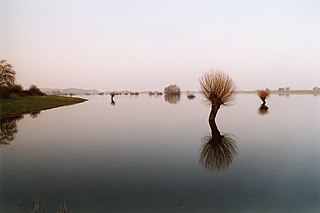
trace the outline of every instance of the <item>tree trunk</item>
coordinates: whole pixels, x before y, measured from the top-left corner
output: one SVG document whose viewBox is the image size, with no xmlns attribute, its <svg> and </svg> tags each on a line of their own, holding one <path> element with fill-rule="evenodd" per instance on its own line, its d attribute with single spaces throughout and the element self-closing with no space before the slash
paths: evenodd
<svg viewBox="0 0 320 213">
<path fill-rule="evenodd" d="M 216 116 L 218 111 L 220 107 L 221 106 L 217 105 L 219 106 L 212 104 L 211 111 L 209 117 L 209 123 L 212 133 L 212 135 L 213 137 L 219 135 L 220 137 L 220 131 L 219 131 L 215 121 Z"/>
</svg>

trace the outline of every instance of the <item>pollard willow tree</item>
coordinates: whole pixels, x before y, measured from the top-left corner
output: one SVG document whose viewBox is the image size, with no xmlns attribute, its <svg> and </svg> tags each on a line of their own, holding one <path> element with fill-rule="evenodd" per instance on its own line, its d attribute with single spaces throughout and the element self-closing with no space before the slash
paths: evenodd
<svg viewBox="0 0 320 213">
<path fill-rule="evenodd" d="M 266 100 L 270 94 L 271 93 L 267 90 L 258 90 L 257 93 L 258 97 L 259 96 L 263 103 L 263 105 L 266 105 Z"/>
<path fill-rule="evenodd" d="M 231 103 L 235 96 L 235 85 L 231 78 L 226 74 L 219 71 L 213 71 L 206 73 L 200 78 L 200 82 L 201 92 L 204 97 L 208 103 L 209 104 L 211 105 L 211 111 L 209 117 L 209 121 L 214 120 L 221 105 L 226 106 L 227 106 Z"/>
<path fill-rule="evenodd" d="M 204 74 L 200 79 L 201 92 L 206 100 L 211 106 L 211 111 L 209 117 L 209 123 L 211 130 L 211 134 L 203 138 L 203 143 L 200 155 L 200 163 L 205 167 L 209 169 L 222 169 L 228 167 L 231 163 L 235 154 L 237 153 L 237 147 L 234 139 L 230 135 L 226 134 L 221 135 L 215 122 L 215 118 L 220 107 L 222 105 L 226 106 L 231 103 L 235 96 L 235 85 L 231 78 L 228 75 L 218 71 L 213 71 Z"/>
</svg>

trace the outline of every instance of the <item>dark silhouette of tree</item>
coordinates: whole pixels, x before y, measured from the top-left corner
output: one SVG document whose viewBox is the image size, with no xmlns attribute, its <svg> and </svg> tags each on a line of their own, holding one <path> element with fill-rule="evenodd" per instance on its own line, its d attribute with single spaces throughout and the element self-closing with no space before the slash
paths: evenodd
<svg viewBox="0 0 320 213">
<path fill-rule="evenodd" d="M 218 170 L 229 166 L 232 161 L 234 156 L 237 152 L 237 147 L 234 139 L 228 134 L 221 135 L 217 127 L 215 120 L 218 111 L 221 105 L 227 106 L 234 99 L 235 95 L 235 86 L 233 81 L 228 75 L 218 71 L 213 71 L 205 74 L 200 78 L 201 93 L 209 104 L 211 105 L 211 110 L 209 116 L 209 123 L 211 130 L 211 135 L 207 136 L 202 139 L 203 143 L 201 150 L 200 157 L 200 163 L 205 167 L 211 169 L 216 169 Z"/>
<path fill-rule="evenodd" d="M 259 90 L 258 89 L 257 94 L 260 98 L 262 101 L 263 102 L 258 110 L 258 112 L 260 115 L 264 115 L 268 113 L 268 107 L 266 105 L 266 100 L 269 95 L 270 95 L 270 91 L 268 90 Z"/>
<path fill-rule="evenodd" d="M 205 168 L 218 170 L 226 168 L 232 163 L 234 157 L 237 152 L 238 148 L 237 148 L 235 139 L 231 135 L 227 134 L 221 135 L 217 127 L 215 120 L 211 116 L 209 119 L 209 123 L 211 130 L 211 135 L 205 136 L 202 140 L 203 142 L 200 155 L 200 159 L 199 161 Z"/>
<path fill-rule="evenodd" d="M 42 92 L 41 91 L 36 85 L 35 85 L 31 85 L 28 90 L 28 94 L 31 95 L 41 95 L 39 96 L 46 95 Z"/>
<path fill-rule="evenodd" d="M 210 119 L 214 120 L 219 109 L 221 105 L 227 106 L 234 99 L 235 95 L 235 85 L 231 78 L 226 74 L 219 71 L 212 71 L 208 73 L 206 73 L 200 78 L 200 82 L 201 92 L 204 97 L 211 106 L 211 108 Z"/>
<path fill-rule="evenodd" d="M 270 91 L 266 90 L 259 90 L 258 89 L 257 94 L 260 98 L 265 106 L 266 103 L 266 100 L 269 95 L 270 95 Z"/>
<path fill-rule="evenodd" d="M 18 131 L 17 126 L 17 121 L 23 118 L 23 115 L 18 115 L 20 116 L 10 117 L 0 117 L 0 144 L 9 145 L 11 141 L 13 141 Z"/>
<path fill-rule="evenodd" d="M 110 94 L 111 98 L 111 105 L 115 105 L 116 104 L 114 100 L 114 96 L 117 94 L 115 92 L 111 92 Z"/>
<path fill-rule="evenodd" d="M 0 87 L 10 87 L 14 86 L 15 82 L 15 78 L 16 72 L 14 70 L 12 65 L 10 64 L 5 60 L 0 59 Z"/>
</svg>

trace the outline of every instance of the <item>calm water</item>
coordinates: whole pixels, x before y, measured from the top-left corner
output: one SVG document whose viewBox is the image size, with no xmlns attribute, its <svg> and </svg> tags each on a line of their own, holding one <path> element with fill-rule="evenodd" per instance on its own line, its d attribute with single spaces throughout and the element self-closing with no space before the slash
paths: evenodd
<svg viewBox="0 0 320 213">
<path fill-rule="evenodd" d="M 56 212 L 60 204 L 66 200 L 72 212 L 237 212 L 320 212 L 320 97 L 309 95 L 293 95 L 289 97 L 273 95 L 267 100 L 268 113 L 261 115 L 258 111 L 261 102 L 256 95 L 238 95 L 234 105 L 221 108 L 216 119 L 216 123 L 221 133 L 228 133 L 236 142 L 237 152 L 231 159 L 231 163 L 218 170 L 214 165 L 209 169 L 199 161 L 203 146 L 203 138 L 211 133 L 208 121 L 209 107 L 202 102 L 202 98 L 198 93 L 195 99 L 189 101 L 184 93 L 180 100 L 165 100 L 163 96 L 155 98 L 144 94 L 138 97 L 122 96 L 115 96 L 116 105 L 110 105 L 110 96 L 86 96 L 90 101 L 76 105 L 43 111 L 39 115 L 27 116 L 14 120 L 3 120 L 1 126 L 15 138 L 6 145 L 0 145 L 1 166 L 0 212 L 29 212 L 32 208 L 32 202 L 38 193 L 41 200 L 46 201 L 46 212 Z"/>
</svg>

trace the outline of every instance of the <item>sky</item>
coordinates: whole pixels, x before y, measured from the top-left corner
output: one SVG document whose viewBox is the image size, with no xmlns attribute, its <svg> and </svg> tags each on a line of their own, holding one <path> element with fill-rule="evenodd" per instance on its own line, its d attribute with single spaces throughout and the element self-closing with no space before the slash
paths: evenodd
<svg viewBox="0 0 320 213">
<path fill-rule="evenodd" d="M 21 0 L 0 0 L 0 58 L 5 59 L 15 67 L 17 82 L 27 89 L 32 83 L 41 88 L 74 88 L 97 89 L 101 91 L 116 90 L 163 90 L 168 84 L 177 84 L 183 90 L 199 90 L 199 79 L 206 71 L 217 70 L 227 73 L 234 81 L 238 90 L 252 90 L 264 88 L 277 89 L 281 87 L 289 87 L 293 89 L 311 89 L 315 86 L 320 86 L 320 1 L 316 0 L 193 0 Z"/>
</svg>

